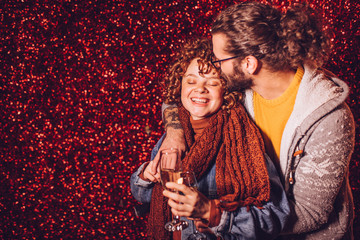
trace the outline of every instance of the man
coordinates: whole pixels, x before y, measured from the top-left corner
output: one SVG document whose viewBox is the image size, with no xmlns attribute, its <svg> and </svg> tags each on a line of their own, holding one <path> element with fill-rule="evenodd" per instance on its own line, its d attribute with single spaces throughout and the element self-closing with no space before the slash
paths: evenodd
<svg viewBox="0 0 360 240">
<path fill-rule="evenodd" d="M 320 68 L 329 53 L 328 41 L 316 22 L 308 7 L 304 5 L 295 6 L 289 9 L 285 15 L 270 6 L 253 2 L 245 2 L 228 8 L 217 17 L 212 27 L 213 50 L 215 57 L 213 63 L 228 80 L 229 88 L 245 89 L 244 104 L 248 112 L 262 131 L 268 155 L 272 158 L 280 174 L 290 203 L 291 211 L 290 219 L 282 233 L 283 239 L 353 239 L 352 229 L 353 219 L 353 200 L 348 177 L 350 161 L 354 146 L 355 130 L 353 117 L 345 101 L 348 95 L 349 89 L 345 83 L 329 72 Z M 167 135 L 162 147 L 174 145 L 184 149 L 182 132 L 177 123 L 176 108 L 170 107 L 165 112 L 165 124 Z M 156 174 L 155 167 L 152 172 Z"/>
</svg>

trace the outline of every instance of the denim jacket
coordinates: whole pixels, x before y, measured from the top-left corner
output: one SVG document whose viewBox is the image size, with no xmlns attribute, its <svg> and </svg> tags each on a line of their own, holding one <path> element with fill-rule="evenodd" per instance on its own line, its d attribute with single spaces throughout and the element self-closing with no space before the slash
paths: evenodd
<svg viewBox="0 0 360 240">
<path fill-rule="evenodd" d="M 284 227 L 290 212 L 288 201 L 281 183 L 276 169 L 273 163 L 266 156 L 266 163 L 269 175 L 271 189 L 269 202 L 265 203 L 262 209 L 252 206 L 248 212 L 246 207 L 242 207 L 232 212 L 223 211 L 219 225 L 212 228 L 212 231 L 223 239 L 275 239 Z M 153 183 L 142 180 L 139 175 L 145 165 L 143 164 L 133 173 L 130 180 L 131 190 L 135 199 L 141 203 L 150 203 Z M 198 190 L 210 199 L 214 199 L 218 198 L 217 193 L 215 177 L 215 163 L 208 173 L 198 180 Z M 185 218 L 182 219 L 189 221 L 190 226 L 186 229 L 182 231 L 182 239 L 186 239 L 193 231 L 193 223 Z M 155 146 L 151 154 L 151 160 L 155 157 L 161 145 L 164 135 Z M 209 240 L 216 237 L 208 235 Z"/>
</svg>

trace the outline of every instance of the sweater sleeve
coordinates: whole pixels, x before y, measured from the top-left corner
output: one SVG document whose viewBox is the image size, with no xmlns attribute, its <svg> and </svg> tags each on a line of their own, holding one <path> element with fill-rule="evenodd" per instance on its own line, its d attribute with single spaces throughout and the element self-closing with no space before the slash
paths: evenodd
<svg viewBox="0 0 360 240">
<path fill-rule="evenodd" d="M 355 130 L 353 117 L 349 109 L 346 107 L 339 108 L 328 115 L 317 124 L 310 137 L 305 142 L 299 143 L 304 146 L 302 155 L 294 172 L 294 183 L 292 187 L 292 198 L 289 199 L 291 210 L 291 214 L 287 225 L 285 229 L 285 233 L 289 233 L 296 234 L 313 231 L 320 228 L 323 225 L 328 222 L 330 214 L 334 211 L 334 203 L 337 198 L 342 187 L 348 187 L 346 180 L 349 169 L 349 163 L 354 147 Z"/>
<path fill-rule="evenodd" d="M 171 107 L 175 107 L 178 105 L 174 104 L 170 105 L 165 103 L 162 103 L 161 110 L 162 119 L 164 122 L 164 112 L 167 108 Z"/>
</svg>

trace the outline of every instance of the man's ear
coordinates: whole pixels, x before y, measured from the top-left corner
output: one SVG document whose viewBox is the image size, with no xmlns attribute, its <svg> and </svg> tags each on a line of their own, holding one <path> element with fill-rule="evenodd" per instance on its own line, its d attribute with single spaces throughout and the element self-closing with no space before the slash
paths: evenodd
<svg viewBox="0 0 360 240">
<path fill-rule="evenodd" d="M 244 72 L 250 75 L 255 74 L 257 73 L 259 69 L 261 64 L 259 60 L 253 56 L 249 55 L 250 56 L 245 57 L 243 61 L 243 66 Z"/>
</svg>

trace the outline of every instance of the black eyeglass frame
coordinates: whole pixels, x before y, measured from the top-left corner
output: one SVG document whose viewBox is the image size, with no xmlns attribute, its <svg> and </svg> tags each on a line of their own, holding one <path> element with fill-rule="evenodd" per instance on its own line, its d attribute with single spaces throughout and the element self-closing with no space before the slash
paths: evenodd
<svg viewBox="0 0 360 240">
<path fill-rule="evenodd" d="M 236 56 L 223 59 L 219 60 L 213 61 L 213 55 L 211 58 L 211 63 L 215 68 L 216 69 L 221 69 L 221 62 L 228 60 L 234 59 L 239 57 L 241 56 Z M 215 67 L 217 66 L 214 64 L 219 63 L 219 67 Z"/>
</svg>

